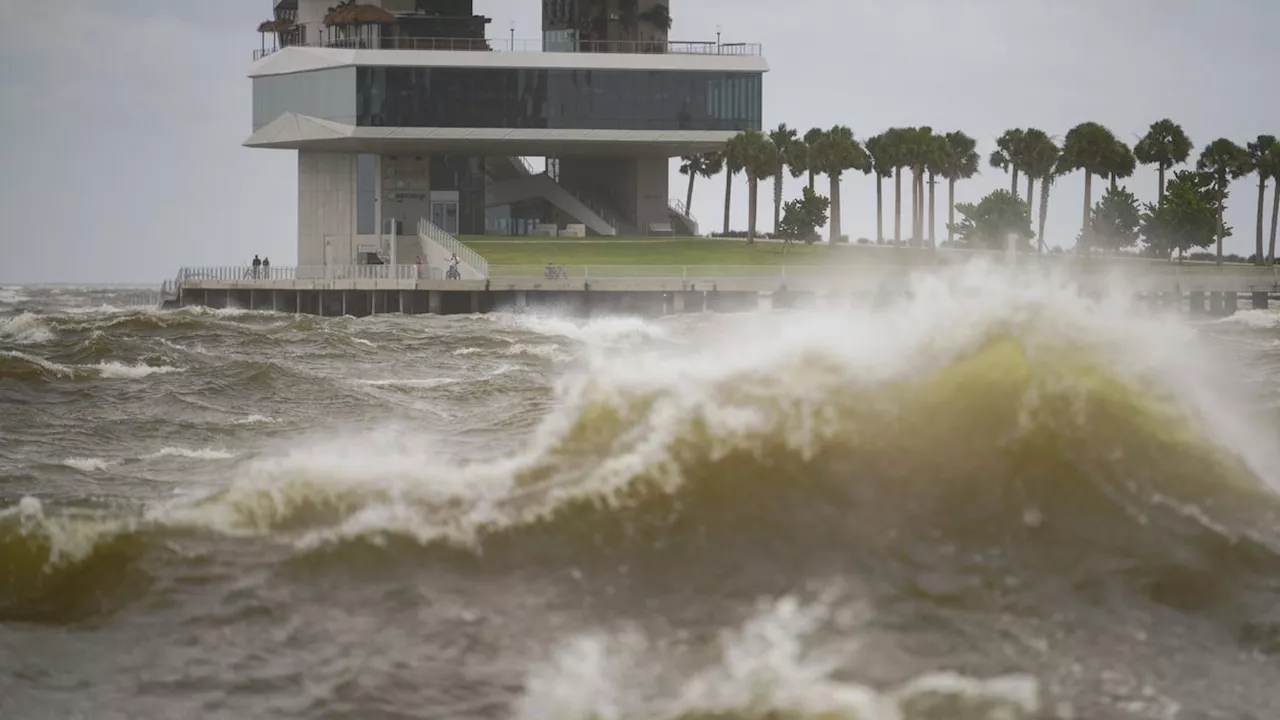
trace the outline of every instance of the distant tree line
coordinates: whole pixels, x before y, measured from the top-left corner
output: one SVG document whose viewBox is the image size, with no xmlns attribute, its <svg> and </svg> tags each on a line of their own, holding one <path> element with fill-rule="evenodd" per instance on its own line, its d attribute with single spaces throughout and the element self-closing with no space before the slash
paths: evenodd
<svg viewBox="0 0 1280 720">
<path fill-rule="evenodd" d="M 997 138 L 987 164 L 1010 175 L 1010 189 L 993 191 L 976 203 L 955 203 L 955 184 L 979 173 L 983 161 L 975 140 L 962 132 L 936 133 L 929 127 L 895 127 L 860 142 L 849 127 L 813 128 L 802 136 L 784 124 L 767 133 L 750 130 L 733 137 L 722 152 L 683 157 L 680 171 L 689 177 L 687 205 L 691 205 L 696 178 L 726 173 L 724 235 L 729 235 L 732 179 L 743 172 L 748 180 L 749 223 L 746 238 L 749 243 L 756 239 L 759 182 L 772 180 L 774 230 L 784 238 L 813 242 L 830 211 L 830 241 L 841 242 L 840 182 L 849 170 L 876 176 L 876 243 L 885 244 L 884 181 L 893 182 L 893 245 L 925 248 L 936 247 L 935 184 L 947 182 L 946 246 L 1002 248 L 1012 235 L 1028 250 L 1046 251 L 1045 232 L 1051 189 L 1063 177 L 1083 171 L 1085 192 L 1075 250 L 1084 253 L 1138 249 L 1147 254 L 1169 258 L 1216 244 L 1215 260 L 1223 261 L 1222 242 L 1233 233 L 1223 218 L 1231 181 L 1255 173 L 1258 181 L 1255 264 L 1275 264 L 1280 188 L 1273 194 L 1269 238 L 1264 252 L 1264 209 L 1268 182 L 1280 183 L 1280 146 L 1274 136 L 1262 135 L 1242 146 L 1226 138 L 1216 139 L 1202 149 L 1192 168 L 1174 170 L 1190 160 L 1195 146 L 1178 124 L 1166 118 L 1154 123 L 1132 149 L 1099 122 L 1085 122 L 1074 127 L 1060 140 L 1036 128 L 1010 129 Z M 1121 182 L 1132 176 L 1138 164 L 1155 166 L 1159 174 L 1155 202 L 1143 203 Z M 784 175 L 808 179 L 802 198 L 783 205 Z M 904 177 L 910 192 L 909 233 L 904 241 L 902 222 Z M 1093 203 L 1093 177 L 1109 182 L 1099 202 Z M 829 196 L 817 195 L 814 181 L 825 174 L 829 182 Z M 1032 229 L 1033 203 L 1038 192 L 1037 229 Z M 1020 194 L 1020 178 L 1025 181 L 1025 194 Z"/>
</svg>

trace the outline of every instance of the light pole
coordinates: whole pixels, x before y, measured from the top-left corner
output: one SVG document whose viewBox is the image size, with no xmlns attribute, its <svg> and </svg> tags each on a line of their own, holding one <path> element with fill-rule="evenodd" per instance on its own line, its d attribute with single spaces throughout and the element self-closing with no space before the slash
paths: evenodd
<svg viewBox="0 0 1280 720">
<path fill-rule="evenodd" d="M 514 20 L 509 22 L 510 41 L 511 43 L 510 50 L 514 52 L 515 50 L 515 41 L 514 37 L 515 29 L 515 24 Z"/>
<path fill-rule="evenodd" d="M 722 28 L 721 24 L 716 26 L 717 42 L 717 54 L 720 54 L 721 50 L 721 42 Z"/>
</svg>

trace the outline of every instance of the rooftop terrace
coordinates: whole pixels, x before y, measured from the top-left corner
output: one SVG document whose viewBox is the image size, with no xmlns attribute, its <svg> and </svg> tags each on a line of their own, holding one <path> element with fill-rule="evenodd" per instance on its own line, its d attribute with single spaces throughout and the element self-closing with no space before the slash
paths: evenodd
<svg viewBox="0 0 1280 720">
<path fill-rule="evenodd" d="M 287 47 L 306 47 L 373 50 L 464 51 L 532 53 L 559 52 L 637 54 L 722 55 L 733 56 L 762 56 L 762 46 L 757 43 L 722 43 L 714 41 L 687 41 L 669 42 L 647 41 L 576 41 L 571 49 L 547 49 L 543 40 L 520 40 L 417 37 L 383 36 L 379 37 L 328 38 L 314 42 L 292 43 Z M 261 60 L 286 46 L 276 46 L 254 50 L 254 61 Z"/>
</svg>

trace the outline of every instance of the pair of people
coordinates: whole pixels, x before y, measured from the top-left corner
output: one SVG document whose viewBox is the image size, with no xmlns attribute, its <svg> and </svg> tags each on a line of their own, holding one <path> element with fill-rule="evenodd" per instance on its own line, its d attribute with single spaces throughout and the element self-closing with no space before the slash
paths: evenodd
<svg viewBox="0 0 1280 720">
<path fill-rule="evenodd" d="M 264 258 L 260 259 L 255 253 L 252 263 L 252 277 L 256 279 L 260 277 L 266 278 L 270 278 L 270 263 L 269 258 Z"/>
<path fill-rule="evenodd" d="M 460 272 L 459 268 L 460 260 L 455 253 L 452 253 L 449 262 L 449 268 L 446 275 L 446 279 L 460 279 Z M 422 272 L 423 264 L 420 254 L 415 260 L 416 273 L 418 277 L 422 277 Z"/>
</svg>

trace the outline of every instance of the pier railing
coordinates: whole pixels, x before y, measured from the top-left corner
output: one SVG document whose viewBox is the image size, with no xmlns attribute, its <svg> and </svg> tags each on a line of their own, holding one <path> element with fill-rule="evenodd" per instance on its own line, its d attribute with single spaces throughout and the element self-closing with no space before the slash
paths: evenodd
<svg viewBox="0 0 1280 720">
<path fill-rule="evenodd" d="M 832 265 L 752 265 L 736 266 L 714 265 L 562 265 L 553 263 L 546 265 L 493 265 L 489 267 L 489 277 L 494 278 L 590 279 L 595 278 L 638 278 L 686 279 L 693 278 L 776 278 L 783 282 L 786 278 L 836 277 L 869 273 L 882 274 L 888 271 L 910 272 L 927 266 L 898 263 L 868 262 L 864 263 Z M 1067 264 L 1047 263 L 1038 267 L 1046 270 L 1059 269 L 1069 272 L 1088 275 L 1128 272 L 1150 277 L 1188 278 L 1220 276 L 1247 277 L 1265 283 L 1280 283 L 1280 266 L 1268 267 L 1237 265 L 1146 263 L 1124 263 L 1083 262 Z M 1038 266 L 1028 263 L 1026 270 L 1033 270 Z"/>
<path fill-rule="evenodd" d="M 318 266 L 274 266 L 256 269 L 250 266 L 229 266 L 185 267 L 180 270 L 177 280 L 180 285 L 196 281 L 249 282 L 258 281 L 327 280 L 410 280 L 428 277 L 426 267 L 419 271 L 416 265 L 340 265 Z"/>
<path fill-rule="evenodd" d="M 440 246 L 445 252 L 455 254 L 462 263 L 468 266 L 482 278 L 489 275 L 489 264 L 483 257 L 455 237 L 428 220 L 424 218 L 419 221 L 418 231 L 420 236 L 426 238 Z"/>
</svg>

